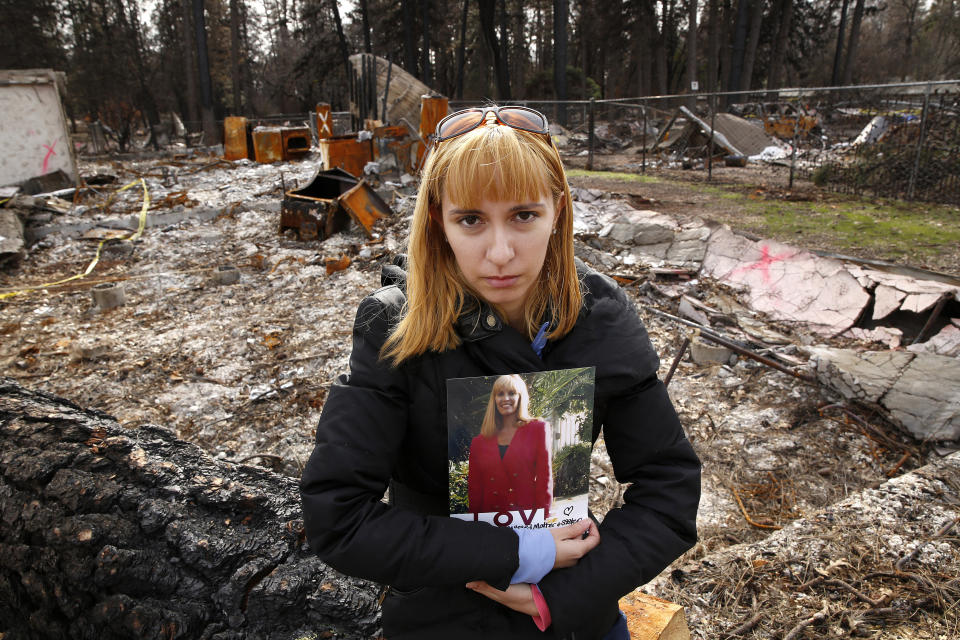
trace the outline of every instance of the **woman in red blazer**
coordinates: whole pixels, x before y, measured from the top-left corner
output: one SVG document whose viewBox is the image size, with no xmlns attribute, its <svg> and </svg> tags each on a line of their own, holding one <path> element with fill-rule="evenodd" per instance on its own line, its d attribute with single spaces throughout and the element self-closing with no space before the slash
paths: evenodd
<svg viewBox="0 0 960 640">
<path fill-rule="evenodd" d="M 545 520 L 549 515 L 552 498 L 552 475 L 549 430 L 543 421 L 529 417 L 529 395 L 525 382 L 517 375 L 503 375 L 496 380 L 491 391 L 480 434 L 472 440 L 469 454 L 468 481 L 469 508 L 471 513 L 502 512 L 542 508 Z"/>
</svg>

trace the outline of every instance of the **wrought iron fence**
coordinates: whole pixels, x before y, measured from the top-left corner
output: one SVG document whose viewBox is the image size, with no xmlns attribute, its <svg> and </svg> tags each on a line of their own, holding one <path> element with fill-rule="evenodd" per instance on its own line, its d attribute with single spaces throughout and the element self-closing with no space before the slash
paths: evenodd
<svg viewBox="0 0 960 640">
<path fill-rule="evenodd" d="M 818 186 L 840 192 L 955 204 L 960 204 L 960 80 L 917 83 L 662 96 L 608 100 L 572 101 L 513 101 L 543 111 L 564 128 L 554 130 L 560 140 L 587 156 L 586 167 L 593 168 L 595 156 L 626 151 L 637 158 L 620 166 L 641 173 L 676 166 L 703 169 L 711 178 L 717 162 L 733 165 L 763 163 L 788 171 L 790 189 L 796 180 L 810 180 Z M 451 102 L 451 110 L 469 105 L 463 102 Z"/>
</svg>

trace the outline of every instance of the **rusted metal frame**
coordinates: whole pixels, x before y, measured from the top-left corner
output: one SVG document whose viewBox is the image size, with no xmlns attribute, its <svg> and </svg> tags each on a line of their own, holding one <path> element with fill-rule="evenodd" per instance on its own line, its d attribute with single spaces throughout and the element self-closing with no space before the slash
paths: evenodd
<svg viewBox="0 0 960 640">
<path fill-rule="evenodd" d="M 918 334 L 910 344 L 916 344 L 925 340 L 927 334 L 941 313 L 947 301 L 948 296 L 944 294 L 938 300 L 930 314 L 926 322 Z"/>
<path fill-rule="evenodd" d="M 684 337 L 682 344 L 675 357 L 673 360 L 669 370 L 663 381 L 665 387 L 668 386 L 678 366 L 690 343 L 689 337 Z"/>
<path fill-rule="evenodd" d="M 677 317 L 649 306 L 641 305 L 646 309 L 663 317 L 700 330 L 702 336 L 739 354 L 757 361 L 774 369 L 792 376 L 811 385 L 820 386 L 817 380 L 805 374 L 795 371 L 740 344 L 718 334 L 708 327 L 698 323 Z"/>
</svg>

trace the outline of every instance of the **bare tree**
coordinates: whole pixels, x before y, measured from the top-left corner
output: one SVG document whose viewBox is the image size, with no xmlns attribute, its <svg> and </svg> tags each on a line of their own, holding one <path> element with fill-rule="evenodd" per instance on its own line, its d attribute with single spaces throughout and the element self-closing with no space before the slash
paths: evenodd
<svg viewBox="0 0 960 640">
<path fill-rule="evenodd" d="M 788 44 L 793 12 L 794 0 L 780 0 L 779 5 L 776 36 L 771 47 L 771 56 L 767 84 L 767 89 L 775 89 L 781 86 L 786 55 L 786 49 Z"/>
<path fill-rule="evenodd" d="M 697 81 L 697 72 L 698 68 L 697 59 L 697 21 L 698 5 L 697 0 L 688 0 L 688 27 L 686 49 L 687 47 L 687 88 L 692 92 L 692 83 Z M 696 99 L 694 95 L 689 99 L 688 108 L 694 108 L 696 104 Z"/>
<path fill-rule="evenodd" d="M 231 69 L 233 113 L 238 114 L 242 113 L 241 64 L 240 41 L 240 21 L 241 19 L 239 5 L 241 0 L 230 0 L 230 23 L 231 45 Z"/>
<path fill-rule="evenodd" d="M 707 74 L 706 85 L 707 91 L 714 92 L 718 90 L 718 71 L 720 44 L 719 32 L 721 28 L 720 21 L 719 0 L 709 0 L 708 11 L 708 39 L 706 61 L 706 70 Z"/>
<path fill-rule="evenodd" d="M 567 29 L 569 0 L 553 0 L 553 22 L 554 84 L 555 96 L 557 100 L 562 101 L 567 100 L 566 70 L 567 66 Z M 558 105 L 557 120 L 561 125 L 566 126 L 567 122 L 566 109 Z"/>
<path fill-rule="evenodd" d="M 764 0 L 753 0 L 748 42 L 745 49 L 744 55 L 743 68 L 741 74 L 740 89 L 745 91 L 750 89 L 752 84 L 753 70 L 761 32 L 761 25 L 764 11 Z"/>
<path fill-rule="evenodd" d="M 860 30 L 865 7 L 865 0 L 856 0 L 854 12 L 852 19 L 847 46 L 847 50 L 845 62 L 843 66 L 842 83 L 845 85 L 851 85 L 853 74 L 853 69 L 855 62 Z"/>
<path fill-rule="evenodd" d="M 838 28 L 838 32 L 833 64 L 833 70 L 831 76 L 831 85 L 835 86 L 839 84 L 841 77 L 841 69 L 842 51 L 845 34 L 846 24 L 846 19 L 849 0 L 842 0 L 840 18 Z"/>
<path fill-rule="evenodd" d="M 459 41 L 457 51 L 457 64 L 456 95 L 457 99 L 463 99 L 463 91 L 465 64 L 465 54 L 468 14 L 469 4 L 469 0 L 463 0 L 463 5 L 460 26 Z"/>
<path fill-rule="evenodd" d="M 736 19 L 731 47 L 731 64 L 728 73 L 728 81 L 726 89 L 730 91 L 739 91 L 747 40 L 748 22 L 748 0 L 737 0 Z"/>
<path fill-rule="evenodd" d="M 506 62 L 501 49 L 501 44 L 498 39 L 495 26 L 496 18 L 496 0 L 478 0 L 479 15 L 481 31 L 493 61 L 494 70 L 497 88 L 497 98 L 502 101 L 510 99 L 510 82 Z"/>
<path fill-rule="evenodd" d="M 193 18 L 196 36 L 196 45 L 201 94 L 201 111 L 205 144 L 215 144 L 219 139 L 219 135 L 214 118 L 209 60 L 208 55 L 207 38 L 203 0 L 193 0 Z"/>
</svg>

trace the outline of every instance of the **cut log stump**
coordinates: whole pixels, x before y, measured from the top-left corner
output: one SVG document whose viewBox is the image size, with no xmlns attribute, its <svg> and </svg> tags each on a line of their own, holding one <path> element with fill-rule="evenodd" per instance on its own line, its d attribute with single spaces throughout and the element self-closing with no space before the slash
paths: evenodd
<svg viewBox="0 0 960 640">
<path fill-rule="evenodd" d="M 30 391 L 7 379 L 0 381 L 0 638 L 145 639 L 199 638 L 217 640 L 320 638 L 365 639 L 379 636 L 379 585 L 341 575 L 314 556 L 306 546 L 297 481 L 256 467 L 214 460 L 197 446 L 177 439 L 171 429 L 150 425 L 127 430 L 105 413 L 85 409 L 46 393 Z"/>
<path fill-rule="evenodd" d="M 690 640 L 690 634 L 686 622 L 683 607 L 674 603 L 639 592 L 634 592 L 623 597 L 620 601 L 620 607 L 626 616 L 631 640 Z"/>
</svg>

